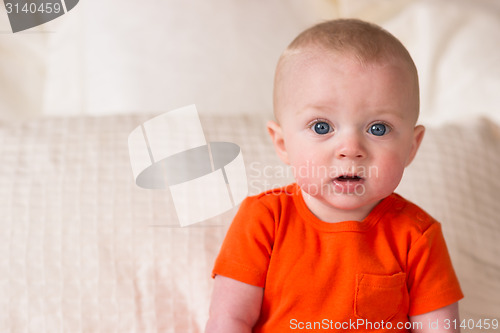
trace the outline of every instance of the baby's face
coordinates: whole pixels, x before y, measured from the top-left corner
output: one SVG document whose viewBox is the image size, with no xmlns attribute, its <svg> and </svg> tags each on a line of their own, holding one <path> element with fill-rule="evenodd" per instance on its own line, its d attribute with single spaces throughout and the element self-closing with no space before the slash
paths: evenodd
<svg viewBox="0 0 500 333">
<path fill-rule="evenodd" d="M 276 111 L 279 122 L 274 141 L 281 158 L 293 167 L 296 180 L 304 193 L 307 206 L 322 220 L 335 219 L 335 211 L 351 211 L 354 216 L 364 216 L 382 199 L 392 193 L 401 180 L 404 169 L 413 159 L 424 132 L 422 126 L 414 126 L 418 115 L 418 93 L 411 75 L 403 65 L 373 63 L 362 65 L 356 60 L 340 55 L 311 53 L 303 55 L 296 55 L 283 67 L 284 73 L 277 89 Z M 283 141 L 275 140 L 281 136 Z"/>
</svg>

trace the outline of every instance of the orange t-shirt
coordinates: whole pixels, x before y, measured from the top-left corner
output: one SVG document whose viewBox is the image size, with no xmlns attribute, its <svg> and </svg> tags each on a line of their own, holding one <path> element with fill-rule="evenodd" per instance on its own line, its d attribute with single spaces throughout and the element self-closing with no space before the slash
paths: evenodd
<svg viewBox="0 0 500 333">
<path fill-rule="evenodd" d="M 364 331 L 376 330 L 407 331 L 402 325 L 408 322 L 408 316 L 426 313 L 454 303 L 463 297 L 442 234 L 440 224 L 418 207 L 394 193 L 381 201 L 362 222 L 352 221 L 329 223 L 320 220 L 305 206 L 299 186 L 293 184 L 286 187 L 269 191 L 245 199 L 229 229 L 213 270 L 213 276 L 221 275 L 249 284 L 265 288 L 260 317 L 252 332 L 282 332 L 306 330 L 323 331 L 339 329 L 345 331 L 355 330 Z"/>
</svg>

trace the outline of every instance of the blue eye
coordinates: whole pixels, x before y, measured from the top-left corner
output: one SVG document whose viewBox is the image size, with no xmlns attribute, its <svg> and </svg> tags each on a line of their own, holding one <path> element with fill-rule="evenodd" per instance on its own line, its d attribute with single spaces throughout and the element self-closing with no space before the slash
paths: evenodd
<svg viewBox="0 0 500 333">
<path fill-rule="evenodd" d="M 325 122 L 318 122 L 313 125 L 313 129 L 317 134 L 322 135 L 329 133 L 331 130 L 331 128 L 329 124 Z"/>
<path fill-rule="evenodd" d="M 388 132 L 388 129 L 386 125 L 382 123 L 378 123 L 371 125 L 368 130 L 369 133 L 376 136 L 382 136 Z"/>
</svg>

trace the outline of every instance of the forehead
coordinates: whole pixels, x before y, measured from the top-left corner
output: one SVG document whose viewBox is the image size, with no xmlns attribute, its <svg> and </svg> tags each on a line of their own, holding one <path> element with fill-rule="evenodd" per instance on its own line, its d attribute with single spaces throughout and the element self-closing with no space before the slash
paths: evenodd
<svg viewBox="0 0 500 333">
<path fill-rule="evenodd" d="M 285 107 L 287 115 L 291 106 L 286 104 L 292 103 L 296 106 L 301 103 L 344 102 L 350 95 L 355 96 L 357 91 L 358 103 L 365 102 L 373 104 L 376 99 L 384 103 L 409 103 L 405 109 L 410 108 L 418 117 L 418 80 L 407 64 L 398 58 L 364 62 L 352 54 L 342 54 L 329 51 L 309 49 L 294 52 L 286 55 L 280 65 L 280 72 L 277 76 L 275 91 L 275 106 L 277 114 L 285 112 L 279 109 Z"/>
<path fill-rule="evenodd" d="M 353 52 L 348 51 L 342 52 L 327 49 L 319 47 L 309 47 L 302 49 L 294 50 L 286 52 L 280 62 L 277 71 L 281 75 L 285 76 L 291 73 L 296 75 L 307 74 L 307 70 L 316 67 L 327 67 L 331 69 L 335 67 L 341 70 L 355 66 L 365 69 L 372 67 L 397 68 L 402 72 L 407 73 L 410 80 L 415 74 L 411 65 L 399 57 L 390 55 L 386 55 L 371 59 L 365 59 L 361 56 Z"/>
</svg>

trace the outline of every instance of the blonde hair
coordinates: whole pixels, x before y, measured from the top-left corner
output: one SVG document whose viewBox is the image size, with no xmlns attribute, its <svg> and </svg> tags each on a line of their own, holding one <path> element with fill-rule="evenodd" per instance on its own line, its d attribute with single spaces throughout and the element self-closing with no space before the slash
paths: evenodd
<svg viewBox="0 0 500 333">
<path fill-rule="evenodd" d="M 324 51 L 336 53 L 342 55 L 354 57 L 363 65 L 374 63 L 401 62 L 407 67 L 413 78 L 416 91 L 417 101 L 417 115 L 418 113 L 418 101 L 419 89 L 417 69 L 410 54 L 401 42 L 393 35 L 381 27 L 377 25 L 356 19 L 337 19 L 318 24 L 304 31 L 296 37 L 282 54 L 278 62 L 275 75 L 274 92 L 274 104 L 276 113 L 276 87 L 280 84 L 282 68 L 285 64 L 287 59 L 300 52 L 305 49 L 317 48 Z"/>
</svg>

